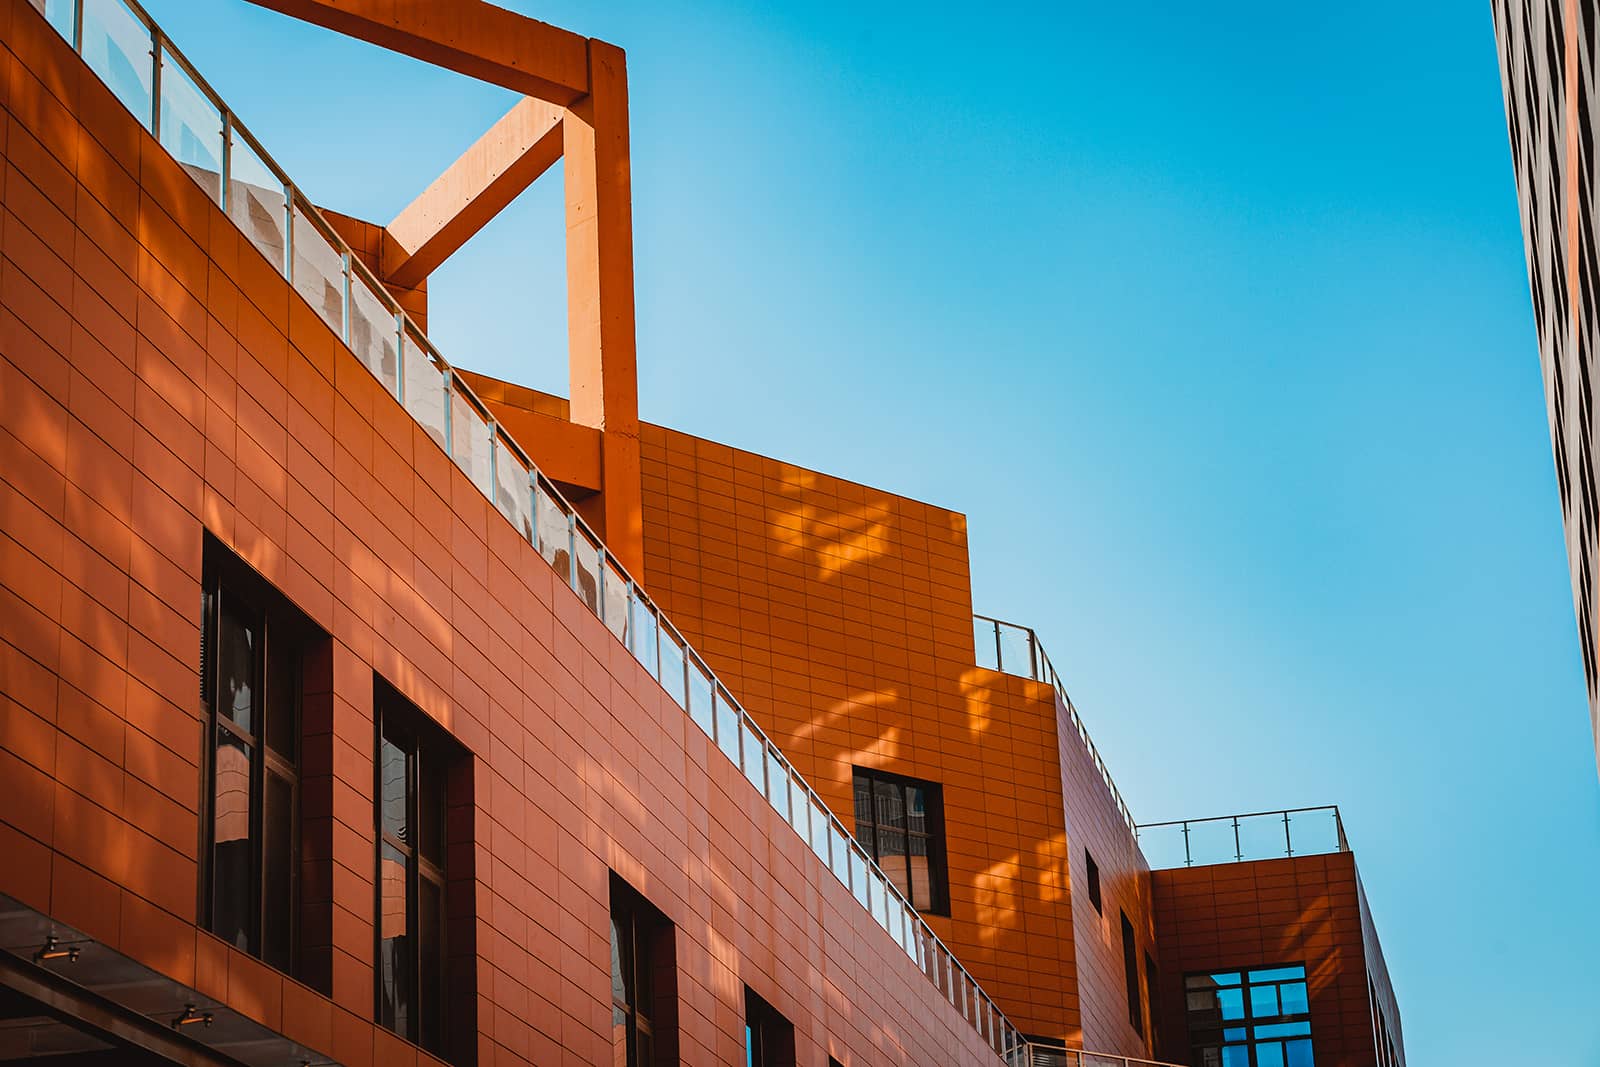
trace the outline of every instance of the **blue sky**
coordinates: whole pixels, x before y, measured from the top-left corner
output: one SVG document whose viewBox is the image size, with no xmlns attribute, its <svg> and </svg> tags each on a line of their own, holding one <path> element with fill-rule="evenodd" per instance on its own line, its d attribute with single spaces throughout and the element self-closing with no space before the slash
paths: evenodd
<svg viewBox="0 0 1600 1067">
<path fill-rule="evenodd" d="M 850 5 L 523 2 L 523 12 L 625 46 L 630 59 L 641 411 L 650 420 L 955 508 L 968 514 L 977 610 L 1036 626 L 1139 820 L 1150 821 L 1335 802 L 1343 809 L 1400 998 L 1410 1061 L 1598 1064 L 1600 810 L 1488 2 L 1273 4 Z M 387 221 L 511 104 L 507 95 L 239 3 L 144 2 L 307 192 L 330 207 Z M 548 178 L 500 217 L 431 281 L 433 338 L 454 362 L 560 392 L 566 388 L 560 184 Z"/>
</svg>

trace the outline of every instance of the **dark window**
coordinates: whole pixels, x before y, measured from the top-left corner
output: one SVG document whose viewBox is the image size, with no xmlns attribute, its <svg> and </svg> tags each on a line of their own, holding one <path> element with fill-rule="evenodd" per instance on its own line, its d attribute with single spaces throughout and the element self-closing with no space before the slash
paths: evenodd
<svg viewBox="0 0 1600 1067">
<path fill-rule="evenodd" d="M 795 1067 L 795 1041 L 792 1023 L 746 986 L 745 993 L 745 1008 L 746 1020 L 745 1033 L 746 1067 Z"/>
<path fill-rule="evenodd" d="M 1314 1067 L 1305 966 L 1285 965 L 1247 970 L 1217 971 L 1185 976 L 1186 1010 L 1193 1062 L 1201 1067 Z"/>
<path fill-rule="evenodd" d="M 377 883 L 378 907 L 376 992 L 379 1023 L 433 1052 L 444 1047 L 444 1001 L 446 853 L 445 784 L 448 765 L 454 757 L 449 739 L 407 700 L 380 681 L 375 685 L 375 708 L 377 713 L 376 818 L 379 835 Z"/>
<path fill-rule="evenodd" d="M 673 925 L 668 919 L 613 873 L 611 880 L 611 958 L 614 1064 L 618 1067 L 652 1067 L 678 1063 L 676 1035 L 676 975 Z"/>
<path fill-rule="evenodd" d="M 287 973 L 296 973 L 297 959 L 300 713 L 304 689 L 303 659 L 314 642 L 328 640 L 285 598 L 223 545 L 206 539 L 202 585 L 201 696 L 207 722 L 205 815 L 202 821 L 204 869 L 201 909 L 207 928 L 236 947 Z"/>
<path fill-rule="evenodd" d="M 1143 1035 L 1143 1016 L 1139 984 L 1137 943 L 1134 929 L 1125 913 L 1120 913 L 1129 1021 L 1137 1033 Z"/>
<path fill-rule="evenodd" d="M 918 911 L 949 915 L 948 885 L 945 862 L 941 787 L 936 784 L 877 771 L 854 768 L 855 825 L 857 839 L 904 896 Z"/>
<path fill-rule="evenodd" d="M 1103 914 L 1103 910 L 1099 868 L 1092 855 L 1085 850 L 1088 896 L 1097 913 Z"/>
</svg>

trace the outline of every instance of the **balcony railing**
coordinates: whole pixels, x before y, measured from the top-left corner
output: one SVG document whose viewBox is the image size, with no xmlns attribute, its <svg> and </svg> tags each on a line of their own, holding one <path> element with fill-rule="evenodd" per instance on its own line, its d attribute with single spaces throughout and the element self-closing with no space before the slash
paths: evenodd
<svg viewBox="0 0 1600 1067">
<path fill-rule="evenodd" d="M 1051 685 L 1068 711 L 1070 720 L 1109 791 L 1119 812 L 1132 832 L 1136 826 L 1132 816 L 1062 682 L 1032 629 L 985 616 L 974 614 L 975 655 L 977 666 L 1042 682 Z"/>
<path fill-rule="evenodd" d="M 1029 1042 L 1022 1047 L 1019 1055 L 1012 1060 L 1013 1067 L 1176 1067 L 1163 1062 L 1126 1057 L 1118 1055 L 1067 1049 L 1058 1046 Z"/>
<path fill-rule="evenodd" d="M 1323 806 L 1230 816 L 1139 825 L 1136 829 L 1140 847 L 1151 867 L 1160 869 L 1345 852 L 1350 851 L 1337 806 Z"/>
<path fill-rule="evenodd" d="M 741 772 L 996 1053 L 1014 1067 L 1031 1063 L 1023 1037 L 819 797 L 517 443 L 489 416 L 488 409 L 298 188 L 134 0 L 44 0 L 42 13 L 144 127 L 184 168 L 382 384 L 552 567 L 714 744 Z"/>
</svg>

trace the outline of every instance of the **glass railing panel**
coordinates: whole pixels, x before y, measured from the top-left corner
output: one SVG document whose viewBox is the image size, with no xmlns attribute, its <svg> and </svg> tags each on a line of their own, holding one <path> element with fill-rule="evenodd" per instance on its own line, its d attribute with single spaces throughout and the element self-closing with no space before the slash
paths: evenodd
<svg viewBox="0 0 1600 1067">
<path fill-rule="evenodd" d="M 74 42 L 75 0 L 45 0 L 43 12 L 48 23 L 69 43 Z"/>
<path fill-rule="evenodd" d="M 664 673 L 659 660 L 660 650 L 660 638 L 654 609 L 636 592 L 631 601 L 631 646 L 635 657 L 649 674 L 665 682 Z"/>
<path fill-rule="evenodd" d="M 1345 850 L 1346 846 L 1340 825 L 1338 810 L 1334 808 L 1319 808 L 1301 811 L 1288 812 L 1290 838 L 1293 852 L 1295 856 L 1333 853 Z"/>
<path fill-rule="evenodd" d="M 235 120 L 230 126 L 228 156 L 227 213 L 234 223 L 271 264 L 281 273 L 285 271 L 286 255 L 287 194 L 285 185 Z"/>
<path fill-rule="evenodd" d="M 1190 863 L 1195 866 L 1232 862 L 1238 859 L 1237 847 L 1232 819 L 1220 820 L 1192 822 L 1188 824 L 1188 852 Z"/>
<path fill-rule="evenodd" d="M 1137 832 L 1138 846 L 1152 868 L 1157 869 L 1175 868 L 1185 866 L 1188 858 L 1182 824 L 1162 824 L 1139 827 Z"/>
<path fill-rule="evenodd" d="M 681 709 L 688 711 L 687 662 L 684 645 L 670 626 L 663 620 L 659 627 L 658 652 L 658 679 L 668 694 Z"/>
<path fill-rule="evenodd" d="M 816 795 L 808 796 L 809 820 L 809 835 L 808 840 L 811 848 L 825 867 L 831 868 L 829 849 L 829 817 L 827 808 Z"/>
<path fill-rule="evenodd" d="M 221 203 L 222 181 L 223 123 L 221 110 L 199 86 L 191 71 L 168 50 L 163 47 L 160 86 L 160 142 L 206 192 L 214 203 Z"/>
<path fill-rule="evenodd" d="M 498 439 L 494 450 L 495 480 L 495 502 L 497 507 L 524 539 L 532 541 L 534 536 L 532 517 L 531 472 L 514 449 L 502 436 Z"/>
<path fill-rule="evenodd" d="M 349 346 L 355 355 L 381 383 L 390 396 L 398 396 L 399 371 L 398 364 L 398 310 L 390 304 L 379 288 L 366 278 L 362 270 L 352 269 L 350 279 L 350 311 Z"/>
<path fill-rule="evenodd" d="M 714 683 L 709 673 L 696 657 L 691 656 L 688 665 L 688 708 L 691 718 L 708 737 L 715 737 L 716 732 L 714 706 Z"/>
<path fill-rule="evenodd" d="M 449 450 L 446 434 L 446 368 L 408 327 L 403 334 L 402 362 L 404 406 L 411 415 L 448 455 Z"/>
<path fill-rule="evenodd" d="M 337 336 L 344 337 L 344 258 L 332 239 L 324 234 L 305 204 L 297 202 L 293 206 L 293 268 L 291 280 L 294 287 Z"/>
<path fill-rule="evenodd" d="M 787 766 L 775 748 L 769 745 L 766 754 L 766 770 L 767 794 L 769 802 L 781 818 L 788 823 L 791 819 L 789 784 L 790 780 Z"/>
<path fill-rule="evenodd" d="M 738 723 L 742 756 L 740 764 L 746 777 L 756 789 L 758 793 L 765 795 L 765 758 L 763 742 L 749 722 L 741 716 Z"/>
<path fill-rule="evenodd" d="M 994 620 L 975 615 L 973 621 L 976 666 L 997 671 L 999 667 L 996 624 Z"/>
<path fill-rule="evenodd" d="M 604 576 L 603 590 L 604 600 L 603 622 L 626 648 L 629 644 L 629 580 L 607 553 L 603 558 Z"/>
<path fill-rule="evenodd" d="M 601 611 L 601 560 L 602 550 L 583 524 L 578 524 L 575 529 L 574 541 L 575 559 L 574 582 L 576 591 L 592 613 L 598 616 Z"/>
<path fill-rule="evenodd" d="M 83 0 L 81 57 L 147 130 L 152 129 L 154 73 L 153 38 L 149 27 L 121 0 Z"/>
<path fill-rule="evenodd" d="M 1000 665 L 999 669 L 1003 672 L 1030 678 L 1035 677 L 1035 668 L 1032 653 L 1032 632 L 1026 628 L 1007 623 L 999 623 L 999 649 Z"/>
<path fill-rule="evenodd" d="M 788 778 L 789 821 L 798 836 L 809 846 L 811 838 L 809 821 L 811 806 L 809 802 L 808 790 L 804 781 L 799 774 L 791 769 Z"/>
<path fill-rule="evenodd" d="M 740 753 L 740 718 L 733 702 L 719 685 L 715 692 L 715 738 L 720 749 L 737 767 L 741 766 Z"/>
<path fill-rule="evenodd" d="M 1246 860 L 1281 858 L 1289 855 L 1288 824 L 1283 813 L 1243 816 L 1237 818 L 1240 856 Z"/>
<path fill-rule="evenodd" d="M 491 427 L 485 415 L 466 392 L 453 385 L 450 394 L 450 434 L 452 443 L 450 452 L 457 465 L 474 485 L 487 492 L 491 475 Z"/>
<path fill-rule="evenodd" d="M 850 840 L 843 828 L 836 820 L 830 817 L 828 821 L 828 837 L 832 868 L 835 875 L 845 886 L 855 892 L 858 884 L 855 878 L 855 859 Z M 862 869 L 864 876 L 864 865 Z"/>
<path fill-rule="evenodd" d="M 570 584 L 572 579 L 571 518 L 564 501 L 554 495 L 541 478 L 535 487 L 535 499 L 537 551 L 554 569 L 561 580 Z"/>
<path fill-rule="evenodd" d="M 849 846 L 850 887 L 863 908 L 872 911 L 872 899 L 870 895 L 867 857 L 852 841 Z"/>
</svg>

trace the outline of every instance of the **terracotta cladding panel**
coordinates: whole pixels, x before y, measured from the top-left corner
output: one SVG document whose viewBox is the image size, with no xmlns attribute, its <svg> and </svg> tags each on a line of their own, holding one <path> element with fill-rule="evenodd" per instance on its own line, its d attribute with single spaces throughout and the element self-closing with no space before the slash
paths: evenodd
<svg viewBox="0 0 1600 1067">
<path fill-rule="evenodd" d="M 674 704 L 342 348 L 286 284 L 40 23 L 0 47 L 7 85 L 0 241 L 0 724 L 0 850 L 23 860 L 0 867 L 0 889 L 348 1064 L 437 1062 L 372 1026 L 371 679 L 381 673 L 473 753 L 474 795 L 452 824 L 474 859 L 479 1062 L 601 1062 L 609 1057 L 607 868 L 618 870 L 677 924 L 683 1062 L 742 1063 L 742 984 L 749 984 L 796 1022 L 802 1062 L 830 1053 L 851 1064 L 989 1063 L 993 1055 Z M 954 522 L 841 483 L 816 515 L 793 511 L 806 474 L 770 472 L 746 455 L 646 428 L 646 469 L 656 490 L 651 564 L 665 594 L 691 601 L 677 621 L 719 635 L 707 643 L 731 679 L 780 699 L 795 734 L 814 716 L 812 632 L 851 633 L 839 623 L 864 610 L 882 613 L 875 645 L 834 641 L 822 706 L 830 724 L 812 744 L 831 799 L 848 803 L 850 761 L 865 751 L 893 752 L 936 779 L 943 752 L 968 742 L 981 766 L 1009 756 L 975 719 L 962 737 L 960 670 L 919 653 L 943 682 L 911 677 L 910 637 L 964 611 L 900 593 L 913 569 L 929 582 L 931 528 Z M 201 728 L 196 705 L 202 531 L 228 544 L 333 637 L 320 694 L 327 714 L 305 774 L 327 784 L 305 802 L 327 825 L 320 865 L 331 999 L 288 980 L 195 928 Z M 1043 949 L 1006 934 L 1007 953 L 1031 964 L 996 970 L 1048 1020 L 1066 1017 L 1065 996 L 1032 988 L 1028 968 L 1059 959 L 1049 927 L 1031 927 Z M 1034 919 L 1015 874 L 989 871 L 985 907 Z M 933 695 L 950 706 L 950 738 L 915 720 L 911 705 Z M 768 551 L 767 508 L 802 518 Z M 875 605 L 855 576 L 863 567 L 900 602 Z M 797 618 L 764 591 L 788 579 L 800 598 Z M 0 19 L 38 20 L 23 0 L 0 0 Z M 675 498 L 698 504 L 702 487 L 716 508 L 675 512 Z M 807 598 L 827 609 L 813 630 Z"/>
</svg>

